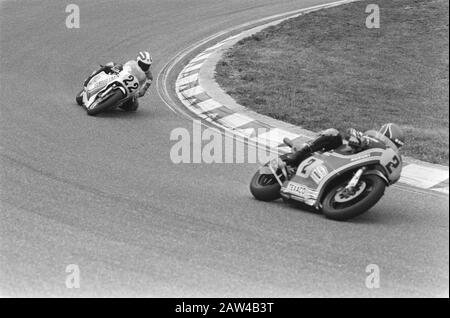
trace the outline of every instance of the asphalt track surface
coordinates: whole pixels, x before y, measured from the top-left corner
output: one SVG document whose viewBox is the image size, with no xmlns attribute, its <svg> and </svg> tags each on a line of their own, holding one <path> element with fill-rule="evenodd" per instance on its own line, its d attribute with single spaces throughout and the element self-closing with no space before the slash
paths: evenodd
<svg viewBox="0 0 450 318">
<path fill-rule="evenodd" d="M 175 128 L 192 126 L 189 120 L 172 112 L 160 99 L 153 86 L 141 102 L 141 108 L 134 114 L 118 112 L 92 118 L 74 103 L 74 96 L 86 76 L 101 62 L 130 60 L 141 49 L 150 48 L 153 54 L 155 75 L 174 54 L 193 43 L 222 30 L 257 18 L 322 3 L 318 1 L 266 0 L 78 1 L 81 11 L 81 28 L 69 30 L 65 26 L 65 1 L 14 1 L 1 3 L 1 148 L 0 291 L 3 296 L 272 296 L 448 296 L 449 270 L 449 209 L 447 197 L 407 188 L 392 188 L 370 212 L 350 222 L 343 223 L 331 221 L 318 214 L 303 211 L 280 202 L 264 203 L 254 200 L 248 190 L 248 183 L 257 166 L 253 164 L 173 164 L 170 158 L 170 132 Z M 377 264 L 381 270 L 380 289 L 368 289 L 365 285 L 367 264 Z M 68 264 L 77 264 L 81 272 L 81 289 L 67 289 L 65 285 Z"/>
</svg>

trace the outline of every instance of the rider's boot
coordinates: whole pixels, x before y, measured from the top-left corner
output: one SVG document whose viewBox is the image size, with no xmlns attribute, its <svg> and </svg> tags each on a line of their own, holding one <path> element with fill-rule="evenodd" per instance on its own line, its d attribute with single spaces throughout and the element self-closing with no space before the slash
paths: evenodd
<svg viewBox="0 0 450 318">
<path fill-rule="evenodd" d="M 313 152 L 320 151 L 328 151 L 336 148 L 342 145 L 342 138 L 340 134 L 335 135 L 322 135 L 314 140 L 304 144 L 303 147 L 292 154 L 289 154 L 284 161 L 292 167 L 296 167 L 304 160 L 310 156 Z"/>
<path fill-rule="evenodd" d="M 296 167 L 304 160 L 308 157 L 309 157 L 312 152 L 312 150 L 309 144 L 304 144 L 302 148 L 291 154 L 286 155 L 284 159 L 287 165 L 291 166 L 292 167 Z"/>
</svg>

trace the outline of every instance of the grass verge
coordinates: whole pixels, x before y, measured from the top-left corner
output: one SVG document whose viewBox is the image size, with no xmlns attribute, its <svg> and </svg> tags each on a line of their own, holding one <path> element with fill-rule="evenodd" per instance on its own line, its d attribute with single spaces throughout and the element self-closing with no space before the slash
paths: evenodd
<svg viewBox="0 0 450 318">
<path fill-rule="evenodd" d="M 216 67 L 216 79 L 223 89 L 239 103 L 260 113 L 316 131 L 331 127 L 342 130 L 351 127 L 363 130 L 377 128 L 386 122 L 395 122 L 401 125 L 407 135 L 407 143 L 403 149 L 404 154 L 421 160 L 448 165 L 449 137 L 449 53 L 449 2 L 442 0 L 377 0 L 380 10 L 380 29 L 366 29 L 366 7 L 370 2 L 365 1 L 353 3 L 300 16 L 264 30 L 239 42 L 226 53 Z"/>
</svg>

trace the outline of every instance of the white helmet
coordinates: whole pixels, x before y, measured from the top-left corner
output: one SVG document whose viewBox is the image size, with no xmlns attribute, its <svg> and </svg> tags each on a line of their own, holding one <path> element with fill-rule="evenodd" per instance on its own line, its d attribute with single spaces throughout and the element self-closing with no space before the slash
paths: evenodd
<svg viewBox="0 0 450 318">
<path fill-rule="evenodd" d="M 146 73 L 152 64 L 152 58 L 149 52 L 145 51 L 141 51 L 138 55 L 136 60 L 137 60 L 139 67 Z"/>
</svg>

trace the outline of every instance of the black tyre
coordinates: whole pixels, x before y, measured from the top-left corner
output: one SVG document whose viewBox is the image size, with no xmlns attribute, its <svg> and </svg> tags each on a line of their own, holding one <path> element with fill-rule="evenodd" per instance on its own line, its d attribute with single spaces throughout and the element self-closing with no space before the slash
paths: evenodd
<svg viewBox="0 0 450 318">
<path fill-rule="evenodd" d="M 84 90 L 80 91 L 76 96 L 76 100 L 75 98 L 77 104 L 80 106 L 82 106 L 82 97 L 81 95 L 83 91 Z"/>
<path fill-rule="evenodd" d="M 281 187 L 274 176 L 271 174 L 260 174 L 258 170 L 253 177 L 250 184 L 250 190 L 252 194 L 257 200 L 266 201 L 272 201 L 277 199 L 281 197 L 280 191 Z"/>
<path fill-rule="evenodd" d="M 363 175 L 361 177 L 354 194 L 349 195 L 342 191 L 349 180 L 349 179 L 331 188 L 327 193 L 322 203 L 322 210 L 325 216 L 330 219 L 341 221 L 347 220 L 355 217 L 367 211 L 377 203 L 384 194 L 386 185 L 383 179 L 375 175 Z"/>
<path fill-rule="evenodd" d="M 90 108 L 87 109 L 87 114 L 93 116 L 107 109 L 112 108 L 123 98 L 123 93 L 118 89 L 116 89 L 107 96 L 99 100 L 98 102 L 96 101 L 92 104 Z"/>
</svg>

